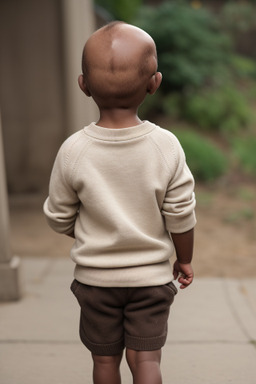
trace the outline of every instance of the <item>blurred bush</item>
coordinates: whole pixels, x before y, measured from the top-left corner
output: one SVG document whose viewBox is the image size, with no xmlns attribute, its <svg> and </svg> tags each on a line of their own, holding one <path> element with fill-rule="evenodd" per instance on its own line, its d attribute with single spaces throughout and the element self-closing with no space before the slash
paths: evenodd
<svg viewBox="0 0 256 384">
<path fill-rule="evenodd" d="M 256 157 L 255 153 L 256 145 L 256 139 L 255 134 L 254 136 L 242 137 L 238 137 L 232 140 L 232 144 L 233 152 L 237 160 L 239 165 L 241 166 L 245 173 L 251 176 L 255 177 L 256 175 Z"/>
<path fill-rule="evenodd" d="M 209 133 L 218 139 L 235 160 L 240 172 L 256 176 L 256 161 L 255 150 L 256 146 L 255 129 L 251 129 L 251 138 L 247 129 L 247 138 L 239 139 L 244 128 L 251 127 L 256 118 L 255 110 L 256 84 L 256 65 L 255 56 L 256 20 L 255 15 L 256 1 L 225 1 L 212 12 L 201 2 L 185 0 L 171 0 L 152 6 L 142 6 L 142 0 L 96 0 L 97 4 L 105 8 L 110 14 L 110 19 L 118 19 L 137 25 L 149 33 L 155 41 L 157 46 L 159 70 L 163 75 L 162 85 L 155 95 L 146 97 L 139 110 L 139 114 L 142 119 L 155 119 L 157 115 L 164 115 L 175 121 L 188 122 L 193 130 L 200 130 L 201 135 L 195 132 L 181 130 L 176 133 L 182 144 L 186 154 L 188 163 L 197 180 L 209 182 L 216 179 L 224 174 L 227 170 L 232 171 L 227 157 L 219 147 L 209 140 Z"/>
<path fill-rule="evenodd" d="M 245 79 L 250 78 L 254 80 L 256 79 L 256 61 L 250 58 L 243 56 L 235 54 L 231 56 L 231 63 L 233 72 L 235 77 L 239 79 Z"/>
<path fill-rule="evenodd" d="M 194 132 L 190 131 L 181 131 L 175 130 L 175 134 L 178 138 L 185 152 L 188 165 L 196 180 L 197 181 L 209 182 L 214 180 L 218 178 L 224 174 L 227 169 L 228 161 L 226 157 L 220 149 L 215 145 L 208 140 L 202 137 L 198 134 Z"/>
<path fill-rule="evenodd" d="M 190 95 L 185 99 L 183 112 L 186 119 L 204 130 L 214 129 L 226 134 L 237 132 L 249 123 L 251 118 L 251 112 L 246 99 L 234 86 L 226 86 L 215 89 L 213 87 L 212 89 L 204 90 L 194 95 Z"/>
<path fill-rule="evenodd" d="M 231 37 L 234 44 L 234 48 L 236 52 L 245 56 L 256 58 L 255 42 L 256 36 L 256 20 L 255 16 L 256 12 L 256 2 L 251 0 L 245 1 L 224 1 L 219 14 L 219 19 L 222 26 L 223 31 L 227 32 Z"/>
<path fill-rule="evenodd" d="M 196 9 L 182 1 L 173 1 L 164 3 L 156 7 L 142 7 L 134 23 L 149 33 L 155 41 L 157 46 L 158 54 L 159 71 L 163 73 L 163 82 L 161 89 L 166 93 L 189 88 L 198 88 L 210 83 L 221 83 L 222 79 L 228 77 L 227 65 L 230 59 L 231 45 L 230 39 L 221 30 L 216 18 L 204 8 Z"/>
<path fill-rule="evenodd" d="M 133 19 L 142 3 L 142 0 L 95 0 L 95 4 L 103 9 L 108 12 L 109 15 L 108 19 L 125 21 L 126 22 L 132 22 Z"/>
<path fill-rule="evenodd" d="M 250 120 L 250 112 L 245 98 L 235 87 L 232 80 L 237 76 L 256 75 L 256 68 L 255 63 L 248 59 L 239 57 L 232 52 L 231 40 L 223 33 L 222 28 L 217 19 L 211 12 L 203 8 L 195 9 L 187 3 L 182 1 L 166 2 L 155 8 L 149 7 L 142 7 L 135 23 L 144 29 L 152 36 L 156 43 L 158 51 L 159 69 L 163 74 L 163 82 L 157 96 L 151 102 L 147 100 L 145 104 L 141 109 L 142 114 L 153 110 L 164 113 L 175 118 L 184 119 L 206 130 L 212 129 L 224 132 L 233 132 L 248 124 Z M 160 93 L 165 94 L 164 99 Z"/>
<path fill-rule="evenodd" d="M 213 130 L 222 134 L 226 137 L 231 134 L 237 132 L 242 128 L 247 126 L 253 120 L 253 115 L 247 99 L 237 88 L 231 84 L 221 87 L 203 88 L 195 92 L 187 92 L 186 94 L 177 92 L 171 93 L 165 96 L 158 91 L 152 98 L 148 97 L 140 108 L 140 116 L 145 119 L 153 111 L 156 113 L 163 113 L 173 119 L 185 120 L 191 123 L 197 128 L 203 131 L 208 131 Z"/>
</svg>

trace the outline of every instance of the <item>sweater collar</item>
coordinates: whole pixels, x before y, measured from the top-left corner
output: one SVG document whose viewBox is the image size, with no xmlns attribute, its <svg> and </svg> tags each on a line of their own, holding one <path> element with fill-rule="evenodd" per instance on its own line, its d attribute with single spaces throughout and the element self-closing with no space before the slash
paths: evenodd
<svg viewBox="0 0 256 384">
<path fill-rule="evenodd" d="M 99 126 L 92 122 L 89 126 L 84 127 L 84 133 L 89 136 L 100 140 L 109 141 L 120 141 L 131 140 L 147 134 L 155 128 L 155 124 L 151 123 L 145 120 L 143 123 L 136 126 L 126 128 L 114 129 L 106 128 Z"/>
</svg>

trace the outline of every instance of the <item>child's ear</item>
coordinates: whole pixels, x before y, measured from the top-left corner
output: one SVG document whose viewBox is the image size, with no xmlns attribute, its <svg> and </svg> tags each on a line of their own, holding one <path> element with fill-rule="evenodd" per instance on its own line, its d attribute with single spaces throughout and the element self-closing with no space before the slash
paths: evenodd
<svg viewBox="0 0 256 384">
<path fill-rule="evenodd" d="M 84 77 L 84 75 L 80 74 L 82 75 L 79 75 L 78 79 L 78 83 L 80 88 L 82 91 L 83 92 L 89 97 L 91 96 L 91 94 L 87 87 Z"/>
<path fill-rule="evenodd" d="M 153 95 L 159 87 L 162 81 L 162 74 L 159 72 L 157 72 L 150 78 L 148 86 L 147 91 L 149 94 Z"/>
</svg>

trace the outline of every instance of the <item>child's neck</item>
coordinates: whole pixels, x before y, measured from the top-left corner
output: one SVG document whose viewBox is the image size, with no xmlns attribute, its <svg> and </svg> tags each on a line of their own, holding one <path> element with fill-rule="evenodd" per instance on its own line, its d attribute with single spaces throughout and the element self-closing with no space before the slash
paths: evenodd
<svg viewBox="0 0 256 384">
<path fill-rule="evenodd" d="M 126 128 L 138 125 L 142 123 L 142 122 L 138 116 L 136 111 L 128 109 L 109 109 L 107 110 L 100 110 L 100 117 L 97 123 L 97 125 L 107 128 L 118 129 L 122 128 Z"/>
</svg>

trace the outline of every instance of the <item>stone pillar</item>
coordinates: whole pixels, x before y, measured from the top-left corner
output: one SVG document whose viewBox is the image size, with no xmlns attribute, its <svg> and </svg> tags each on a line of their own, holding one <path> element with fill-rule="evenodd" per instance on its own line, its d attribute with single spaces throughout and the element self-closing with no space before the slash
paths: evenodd
<svg viewBox="0 0 256 384">
<path fill-rule="evenodd" d="M 0 117 L 0 301 L 6 301 L 17 300 L 21 298 L 22 292 L 22 288 L 20 268 L 20 259 L 16 256 L 12 256 L 10 245 L 9 218 L 9 210 L 6 183 L 4 160 L 4 156 L 2 135 L 1 116 Z"/>
<path fill-rule="evenodd" d="M 81 64 L 82 52 L 85 42 L 95 29 L 95 19 L 91 0 L 62 0 L 63 28 L 64 53 L 65 61 L 64 65 L 65 69 L 66 106 L 66 110 L 68 133 L 69 134 L 83 128 L 86 125 L 93 121 L 96 121 L 98 115 L 97 108 L 92 99 L 85 96 L 79 88 L 77 79 L 81 71 Z"/>
</svg>

